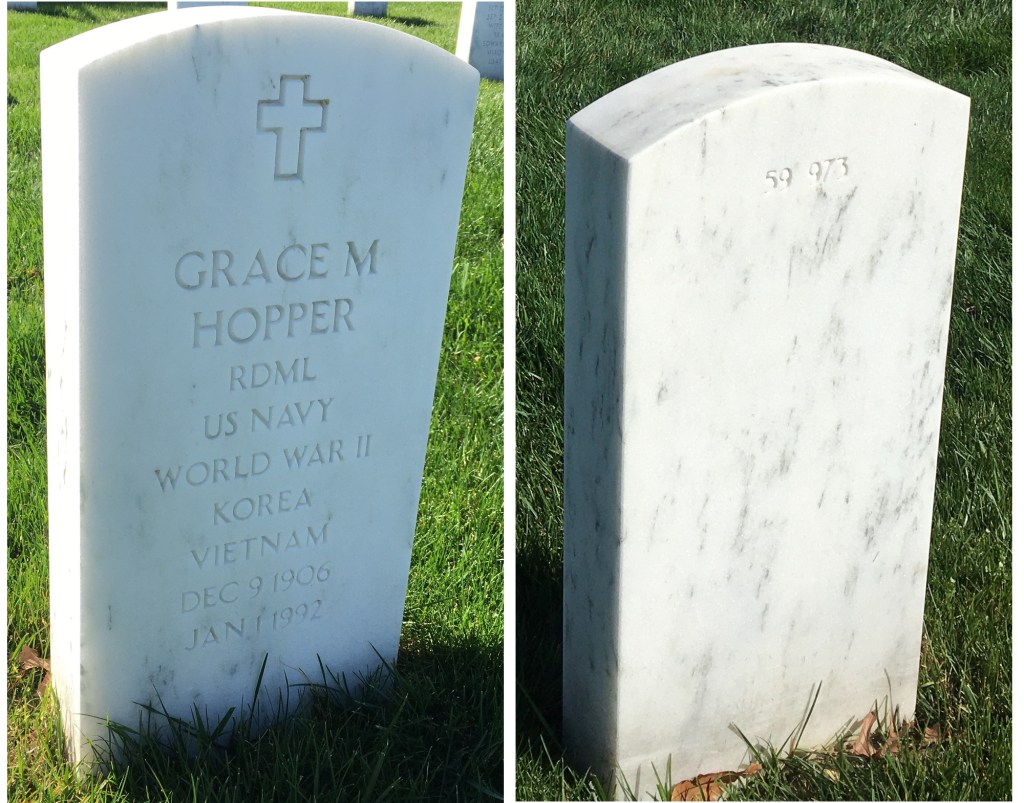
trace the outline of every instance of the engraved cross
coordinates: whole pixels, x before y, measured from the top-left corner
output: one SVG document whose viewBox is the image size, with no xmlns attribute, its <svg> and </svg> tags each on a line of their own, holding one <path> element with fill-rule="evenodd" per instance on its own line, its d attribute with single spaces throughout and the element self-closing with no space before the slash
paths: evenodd
<svg viewBox="0 0 1024 803">
<path fill-rule="evenodd" d="M 276 134 L 275 179 L 302 178 L 306 131 L 322 132 L 326 130 L 328 99 L 309 99 L 308 92 L 309 75 L 281 75 L 278 98 L 259 100 L 257 106 L 257 130 Z"/>
</svg>

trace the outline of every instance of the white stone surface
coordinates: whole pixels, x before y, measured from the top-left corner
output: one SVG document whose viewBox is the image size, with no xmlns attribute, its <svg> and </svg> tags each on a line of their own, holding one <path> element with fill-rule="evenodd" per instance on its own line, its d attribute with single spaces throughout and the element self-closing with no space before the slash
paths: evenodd
<svg viewBox="0 0 1024 803">
<path fill-rule="evenodd" d="M 350 681 L 396 656 L 449 282 L 478 85 L 478 73 L 447 52 L 408 35 L 362 21 L 265 9 L 217 7 L 147 15 L 97 29 L 43 51 L 41 62 L 53 673 L 75 757 L 88 756 L 85 740 L 104 736 L 102 717 L 138 725 L 141 703 L 157 700 L 186 720 L 193 705 L 215 722 L 230 706 L 245 709 L 266 655 L 261 717 L 272 715 L 285 682 L 322 681 L 319 661 Z"/>
<path fill-rule="evenodd" d="M 822 45 L 776 44 L 721 51 L 675 64 L 616 90 L 575 115 L 568 124 L 566 214 L 564 736 L 581 767 L 591 765 L 607 776 L 618 766 L 634 791 L 651 792 L 655 767 L 664 780 L 669 756 L 674 780 L 739 766 L 746 750 L 737 732 L 784 747 L 821 686 L 802 744 L 820 744 L 877 704 L 909 718 L 915 709 L 941 401 L 970 100 L 876 57 Z"/>
<path fill-rule="evenodd" d="M 349 0 L 348 5 L 348 11 L 350 15 L 383 17 L 387 15 L 387 2 L 357 2 L 354 0 Z"/>
<path fill-rule="evenodd" d="M 456 51 L 456 55 L 478 69 L 483 77 L 491 80 L 502 81 L 504 74 L 504 0 L 493 2 L 479 2 L 475 0 L 464 0 L 461 11 Z"/>
<path fill-rule="evenodd" d="M 168 0 L 168 10 L 176 9 L 223 5 L 230 5 L 243 6 L 248 4 L 245 0 Z"/>
</svg>

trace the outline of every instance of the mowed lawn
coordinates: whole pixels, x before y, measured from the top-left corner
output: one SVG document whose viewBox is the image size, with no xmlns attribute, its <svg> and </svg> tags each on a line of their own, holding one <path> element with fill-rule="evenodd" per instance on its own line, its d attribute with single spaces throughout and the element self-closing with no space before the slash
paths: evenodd
<svg viewBox="0 0 1024 803">
<path fill-rule="evenodd" d="M 882 57 L 972 98 L 971 122 L 949 345 L 916 717 L 895 753 L 870 759 L 844 753 L 786 757 L 758 756 L 765 769 L 732 794 L 753 799 L 1007 799 L 1011 790 L 1011 139 L 1010 4 L 1006 2 L 812 2 L 685 0 L 678 2 L 605 3 L 598 0 L 519 0 L 517 7 L 516 439 L 517 797 L 524 800 L 599 799 L 604 792 L 586 768 L 567 764 L 561 740 L 562 459 L 564 134 L 566 121 L 582 108 L 621 85 L 681 59 L 731 47 L 768 42 L 810 42 L 848 47 Z M 865 610 L 865 628 L 877 617 L 900 616 L 901 611 Z"/>
<path fill-rule="evenodd" d="M 393 678 L 355 701 L 339 694 L 316 693 L 304 713 L 265 732 L 216 744 L 201 739 L 195 756 L 147 742 L 129 754 L 127 764 L 105 778 L 79 779 L 63 759 L 59 720 L 53 692 L 37 695 L 43 669 L 24 666 L 17 658 L 25 648 L 49 656 L 48 566 L 38 60 L 41 49 L 94 27 L 134 15 L 162 10 L 158 4 L 41 4 L 39 13 L 8 12 L 8 388 L 8 798 L 9 800 L 172 801 L 273 801 L 486 800 L 499 797 L 502 786 L 502 541 L 502 314 L 503 84 L 485 81 L 481 84 L 446 322 L 399 654 Z M 450 3 L 392 3 L 381 22 L 454 51 L 460 7 Z M 345 3 L 302 4 L 304 12 L 346 15 Z"/>
</svg>

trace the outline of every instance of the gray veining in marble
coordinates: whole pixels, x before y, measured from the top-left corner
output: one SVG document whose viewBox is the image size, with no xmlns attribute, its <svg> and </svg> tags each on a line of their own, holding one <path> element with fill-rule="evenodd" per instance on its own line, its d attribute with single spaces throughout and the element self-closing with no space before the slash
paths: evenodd
<svg viewBox="0 0 1024 803">
<path fill-rule="evenodd" d="M 819 684 L 821 689 L 802 743 L 822 743 L 877 704 L 911 717 L 915 704 L 942 391 L 970 100 L 872 55 L 827 46 L 782 44 L 736 48 L 680 62 L 623 86 L 570 119 L 567 139 L 565 402 L 564 734 L 571 754 L 608 777 L 618 766 L 634 791 L 652 790 L 653 768 L 663 775 L 670 756 L 674 779 L 738 767 L 746 751 L 732 724 L 748 737 L 782 744 L 800 723 Z"/>
</svg>

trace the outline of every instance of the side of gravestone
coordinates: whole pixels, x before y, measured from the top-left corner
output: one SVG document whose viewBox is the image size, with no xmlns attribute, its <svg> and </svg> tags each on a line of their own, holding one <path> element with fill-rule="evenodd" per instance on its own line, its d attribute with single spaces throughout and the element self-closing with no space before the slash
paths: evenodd
<svg viewBox="0 0 1024 803">
<path fill-rule="evenodd" d="M 641 796 L 670 765 L 675 779 L 738 767 L 746 751 L 740 735 L 781 745 L 803 726 L 803 745 L 821 744 L 876 705 L 910 718 L 915 707 L 944 368 L 970 100 L 878 58 L 830 46 L 779 44 L 725 50 L 672 65 L 610 93 L 571 118 L 567 138 L 565 389 L 564 734 L 570 753 L 608 778 L 615 772 Z"/>
<path fill-rule="evenodd" d="M 483 78 L 499 81 L 503 80 L 504 70 L 504 0 L 493 2 L 479 2 L 475 0 L 466 0 L 462 5 L 459 26 L 456 55 L 479 70 Z"/>
<path fill-rule="evenodd" d="M 53 685 L 59 696 L 72 756 L 90 758 L 89 741 L 105 738 L 104 717 L 135 727 L 147 702 L 188 720 L 194 710 L 214 724 L 230 709 L 244 716 L 263 671 L 256 721 L 279 715 L 298 694 L 289 684 L 324 681 L 321 667 L 353 684 L 396 656 L 448 289 L 479 77 L 453 55 L 405 34 L 360 21 L 272 10 L 224 6 L 147 15 L 97 29 L 43 51 L 41 63 Z"/>
<path fill-rule="evenodd" d="M 348 11 L 350 15 L 382 17 L 387 15 L 387 2 L 358 2 L 355 0 L 349 0 L 348 5 Z"/>
</svg>

